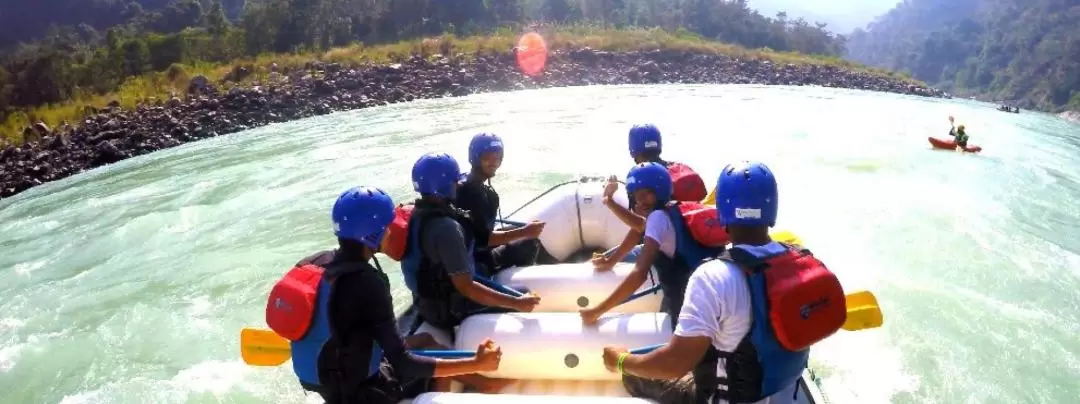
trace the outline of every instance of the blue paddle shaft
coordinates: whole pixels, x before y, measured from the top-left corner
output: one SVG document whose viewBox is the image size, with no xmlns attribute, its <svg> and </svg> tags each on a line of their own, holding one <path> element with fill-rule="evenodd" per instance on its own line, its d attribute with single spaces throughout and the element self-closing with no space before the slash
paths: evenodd
<svg viewBox="0 0 1080 404">
<path fill-rule="evenodd" d="M 661 289 L 661 285 L 657 285 L 638 293 L 632 295 L 620 304 L 624 304 L 642 297 L 646 295 L 655 293 Z"/>
<path fill-rule="evenodd" d="M 629 351 L 632 354 L 639 355 L 648 353 L 653 351 L 667 344 L 661 343 L 663 344 L 658 344 L 647 346 L 636 348 Z"/>
<path fill-rule="evenodd" d="M 474 275 L 473 280 L 489 288 L 497 291 L 501 293 L 515 297 L 520 297 L 524 295 L 522 292 L 515 290 L 504 285 L 499 284 L 491 280 L 478 276 Z"/>
<path fill-rule="evenodd" d="M 475 351 L 456 350 L 421 349 L 419 349 L 409 351 L 413 354 L 428 357 L 444 359 L 457 359 L 470 358 L 476 355 Z"/>
<path fill-rule="evenodd" d="M 477 352 L 464 350 L 451 350 L 429 349 L 417 349 L 409 351 L 413 354 L 428 357 L 444 359 L 457 359 L 470 358 L 475 356 Z M 666 344 L 657 344 L 655 345 L 641 347 L 630 350 L 630 354 L 646 354 Z"/>
<path fill-rule="evenodd" d="M 519 227 L 524 227 L 528 224 L 527 223 L 509 220 L 501 219 L 496 219 L 496 221 L 507 225 Z"/>
</svg>

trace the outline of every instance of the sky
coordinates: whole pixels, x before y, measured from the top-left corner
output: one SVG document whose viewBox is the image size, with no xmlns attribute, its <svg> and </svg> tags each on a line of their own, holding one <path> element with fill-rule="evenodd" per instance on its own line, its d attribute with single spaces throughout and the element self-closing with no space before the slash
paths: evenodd
<svg viewBox="0 0 1080 404">
<path fill-rule="evenodd" d="M 844 34 L 849 33 L 856 28 L 864 27 L 876 17 L 886 12 L 898 4 L 901 0 L 749 0 L 750 6 L 758 10 L 764 15 L 773 16 L 779 11 L 786 11 L 789 18 L 796 18 L 801 17 L 811 22 L 826 22 L 830 31 Z"/>
</svg>

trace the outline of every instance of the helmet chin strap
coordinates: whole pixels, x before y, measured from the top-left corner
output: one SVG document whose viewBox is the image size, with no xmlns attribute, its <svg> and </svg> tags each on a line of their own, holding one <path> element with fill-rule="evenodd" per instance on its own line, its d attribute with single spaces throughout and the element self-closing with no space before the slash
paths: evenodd
<svg viewBox="0 0 1080 404">
<path fill-rule="evenodd" d="M 379 261 L 375 255 L 372 256 L 372 261 L 374 262 L 374 266 L 381 272 L 384 272 L 380 265 Z"/>
<path fill-rule="evenodd" d="M 501 209 L 500 205 L 498 208 L 497 206 L 497 215 L 499 219 L 500 222 L 503 222 L 504 220 Z M 493 191 L 497 193 L 493 186 L 491 178 L 488 178 L 487 183 L 487 184 L 492 190 Z"/>
</svg>

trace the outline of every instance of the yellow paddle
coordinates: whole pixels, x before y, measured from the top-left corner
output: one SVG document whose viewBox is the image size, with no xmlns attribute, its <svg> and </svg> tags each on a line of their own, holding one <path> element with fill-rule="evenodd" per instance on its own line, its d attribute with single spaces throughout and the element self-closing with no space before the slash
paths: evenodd
<svg viewBox="0 0 1080 404">
<path fill-rule="evenodd" d="M 802 240 L 796 235 L 792 232 L 784 230 L 782 231 L 777 231 L 769 235 L 775 241 L 790 244 L 803 245 Z"/>
<path fill-rule="evenodd" d="M 880 327 L 883 323 L 883 316 L 875 296 L 870 291 L 861 291 L 845 295 L 845 302 L 847 310 L 847 316 L 842 328 L 848 331 L 856 331 Z"/>
<path fill-rule="evenodd" d="M 283 364 L 291 358 L 291 351 L 289 341 L 279 336 L 271 330 L 250 328 L 245 328 L 241 330 L 240 339 L 241 356 L 245 364 L 253 366 L 277 366 Z M 868 291 L 861 291 L 846 295 L 847 318 L 842 328 L 848 331 L 857 331 L 880 327 L 883 323 L 883 317 L 874 295 Z M 456 351 L 446 353 L 459 354 Z"/>
<path fill-rule="evenodd" d="M 701 202 L 704 205 L 715 205 L 716 203 L 716 192 L 717 188 L 715 186 L 709 193 L 705 199 Z"/>
<path fill-rule="evenodd" d="M 289 341 L 279 336 L 271 330 L 248 328 L 244 328 L 241 332 L 241 355 L 246 364 L 257 366 L 277 366 L 288 360 L 291 356 L 291 349 Z M 437 358 L 445 358 L 450 359 L 474 357 L 477 352 L 460 350 L 426 349 L 415 349 L 409 351 L 414 354 Z"/>
<path fill-rule="evenodd" d="M 291 358 L 291 349 L 289 341 L 281 337 L 271 330 L 248 328 L 243 328 L 240 335 L 241 355 L 243 360 L 246 364 L 254 366 L 277 366 L 282 364 Z"/>
<path fill-rule="evenodd" d="M 716 203 L 716 186 L 715 188 L 714 186 L 712 191 L 708 191 L 708 195 L 705 199 L 701 201 L 701 204 L 706 205 L 715 205 Z"/>
</svg>

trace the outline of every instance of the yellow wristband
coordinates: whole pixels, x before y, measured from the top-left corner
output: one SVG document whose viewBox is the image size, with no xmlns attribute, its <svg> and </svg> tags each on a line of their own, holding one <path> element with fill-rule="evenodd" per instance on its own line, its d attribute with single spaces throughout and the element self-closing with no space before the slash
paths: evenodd
<svg viewBox="0 0 1080 404">
<path fill-rule="evenodd" d="M 624 365 L 624 363 L 625 359 L 631 354 L 628 352 L 623 352 L 619 354 L 617 362 L 617 369 L 620 374 L 625 374 Z"/>
</svg>

